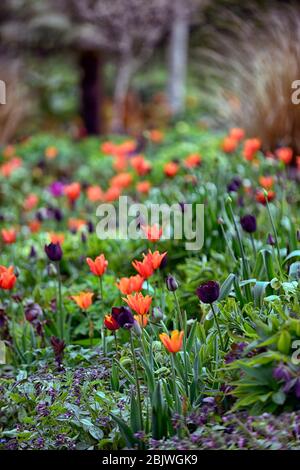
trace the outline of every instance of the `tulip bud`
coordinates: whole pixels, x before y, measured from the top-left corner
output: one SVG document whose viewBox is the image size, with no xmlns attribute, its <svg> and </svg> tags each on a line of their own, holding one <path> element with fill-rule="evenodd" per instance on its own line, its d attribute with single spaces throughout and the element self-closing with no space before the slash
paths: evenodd
<svg viewBox="0 0 300 470">
<path fill-rule="evenodd" d="M 273 246 L 274 244 L 275 246 L 275 241 L 273 236 L 271 235 L 273 234 L 269 234 L 267 238 L 267 242 L 268 244 Z"/>
<path fill-rule="evenodd" d="M 239 220 L 244 231 L 248 233 L 254 233 L 256 230 L 256 220 L 255 216 L 249 214 L 244 216 Z"/>
<path fill-rule="evenodd" d="M 133 326 L 133 330 L 138 337 L 141 337 L 142 335 L 142 331 L 141 327 L 137 321 L 135 319 Z"/>
<path fill-rule="evenodd" d="M 217 281 L 207 281 L 202 284 L 197 288 L 196 293 L 199 298 L 202 302 L 207 304 L 211 304 L 218 299 L 220 292 L 220 287 Z"/>
<path fill-rule="evenodd" d="M 153 318 L 154 321 L 158 321 L 163 320 L 164 316 L 164 315 L 160 308 L 158 307 L 154 307 L 152 312 Z"/>
<path fill-rule="evenodd" d="M 63 255 L 62 249 L 61 248 L 60 243 L 50 243 L 49 245 L 45 245 L 45 252 L 50 260 L 53 261 L 60 261 Z"/>
<path fill-rule="evenodd" d="M 177 290 L 179 286 L 177 281 L 176 280 L 174 276 L 168 275 L 166 279 L 166 286 L 169 291 L 173 292 Z"/>
<path fill-rule="evenodd" d="M 51 263 L 47 266 L 47 272 L 49 277 L 56 277 L 57 275 L 57 269 L 55 265 Z"/>
</svg>

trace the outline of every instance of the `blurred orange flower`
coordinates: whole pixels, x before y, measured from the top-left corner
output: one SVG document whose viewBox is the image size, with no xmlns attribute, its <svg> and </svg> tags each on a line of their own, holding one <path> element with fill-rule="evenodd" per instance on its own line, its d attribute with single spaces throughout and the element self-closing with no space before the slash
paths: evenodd
<svg viewBox="0 0 300 470">
<path fill-rule="evenodd" d="M 12 266 L 8 267 L 10 268 L 5 268 L 7 267 L 1 265 L 0 268 L 0 288 L 4 289 L 5 290 L 11 290 L 14 286 L 16 282 L 17 279 L 14 273 L 14 267 Z"/>
<path fill-rule="evenodd" d="M 113 168 L 118 172 L 122 172 L 127 169 L 128 163 L 126 156 L 120 155 L 118 155 L 115 159 L 113 163 Z"/>
<path fill-rule="evenodd" d="M 70 202 L 73 202 L 79 198 L 81 191 L 81 186 L 79 182 L 74 182 L 70 184 L 65 186 L 64 188 L 64 192 L 65 194 L 68 198 Z"/>
<path fill-rule="evenodd" d="M 138 155 L 136 156 L 131 158 L 130 160 L 130 164 L 135 170 L 139 176 L 143 176 L 147 174 L 151 171 L 152 167 L 151 163 L 145 159 L 143 155 Z"/>
<path fill-rule="evenodd" d="M 29 211 L 36 207 L 36 206 L 38 202 L 38 196 L 32 193 L 28 195 L 25 200 L 23 206 L 26 211 Z"/>
<path fill-rule="evenodd" d="M 111 187 L 104 193 L 103 198 L 105 202 L 112 202 L 118 199 L 122 192 L 122 189 L 118 187 Z"/>
<path fill-rule="evenodd" d="M 150 308 L 152 301 L 152 297 L 148 295 L 145 296 L 140 292 L 137 293 L 129 295 L 128 294 L 126 298 L 122 298 L 128 305 L 131 309 L 135 311 L 138 315 L 146 315 L 148 312 Z"/>
<path fill-rule="evenodd" d="M 146 181 L 142 181 L 138 183 L 137 182 L 136 189 L 137 191 L 143 194 L 148 194 L 151 188 L 151 184 L 150 182 L 145 180 Z"/>
<path fill-rule="evenodd" d="M 50 146 L 45 149 L 45 155 L 47 159 L 55 159 L 57 157 L 58 153 L 58 149 L 54 146 Z"/>
<path fill-rule="evenodd" d="M 144 283 L 144 278 L 138 274 L 137 275 L 129 277 L 124 277 L 120 279 L 118 284 L 116 284 L 117 288 L 119 289 L 121 293 L 125 295 L 129 295 L 133 293 L 134 292 L 138 292 L 142 289 L 143 281 Z"/>
<path fill-rule="evenodd" d="M 87 197 L 91 202 L 95 202 L 102 201 L 103 199 L 103 192 L 100 186 L 89 186 L 87 189 Z"/>
<path fill-rule="evenodd" d="M 289 147 L 283 147 L 276 150 L 276 155 L 280 161 L 281 161 L 286 165 L 290 164 L 292 160 L 293 156 L 293 150 Z"/>
<path fill-rule="evenodd" d="M 200 165 L 202 160 L 201 155 L 197 153 L 193 153 L 195 154 L 191 154 L 185 158 L 184 163 L 187 168 L 192 168 L 196 167 Z"/>
<path fill-rule="evenodd" d="M 132 182 L 132 176 L 130 173 L 124 172 L 125 173 L 120 173 L 112 178 L 111 177 L 110 183 L 111 187 L 123 188 L 127 188 Z"/>
<path fill-rule="evenodd" d="M 41 227 L 41 222 L 37 220 L 33 220 L 29 222 L 28 225 L 29 228 L 32 233 L 38 233 L 40 231 Z"/>
<path fill-rule="evenodd" d="M 52 232 L 48 234 L 50 242 L 51 243 L 55 244 L 59 243 L 61 245 L 63 244 L 65 239 L 65 235 L 62 233 L 56 233 Z"/>
<path fill-rule="evenodd" d="M 68 221 L 68 228 L 72 231 L 76 232 L 86 225 L 86 221 L 83 219 L 70 218 Z"/>
<path fill-rule="evenodd" d="M 228 136 L 226 137 L 225 137 L 221 145 L 222 150 L 226 153 L 230 153 L 234 152 L 237 148 L 238 144 L 238 142 L 235 138 Z"/>
<path fill-rule="evenodd" d="M 145 328 L 147 326 L 148 322 L 148 316 L 146 315 L 134 315 L 134 318 L 137 322 L 141 328 Z"/>
<path fill-rule="evenodd" d="M 142 224 L 141 228 L 145 234 L 148 240 L 152 242 L 156 242 L 157 241 L 161 238 L 163 230 L 156 224 L 155 224 L 151 226 L 148 225 L 144 226 Z"/>
<path fill-rule="evenodd" d="M 256 197 L 256 201 L 262 204 L 266 204 L 266 199 L 264 191 L 257 191 L 255 197 Z M 267 199 L 269 202 L 273 200 L 275 197 L 275 192 L 270 190 L 268 191 L 267 192 Z"/>
<path fill-rule="evenodd" d="M 253 139 L 247 139 L 244 143 L 244 145 L 243 154 L 246 160 L 251 161 L 253 160 L 258 150 L 260 150 L 261 146 L 261 142 L 260 139 L 256 138 L 251 138 Z"/>
<path fill-rule="evenodd" d="M 160 143 L 162 142 L 164 138 L 164 134 L 161 130 L 155 129 L 151 130 L 150 130 L 148 134 L 151 141 L 155 143 Z"/>
<path fill-rule="evenodd" d="M 86 261 L 89 266 L 92 273 L 97 276 L 103 276 L 106 270 L 108 265 L 108 261 L 105 258 L 104 254 L 100 254 L 100 255 L 96 257 L 94 261 L 90 258 L 86 258 Z"/>
<path fill-rule="evenodd" d="M 5 163 L 0 166 L 0 172 L 4 177 L 8 177 L 17 169 L 22 166 L 22 161 L 20 158 L 16 157 L 13 158 L 13 159 Z"/>
<path fill-rule="evenodd" d="M 229 133 L 229 137 L 230 137 L 234 139 L 239 142 L 240 141 L 244 139 L 245 135 L 245 131 L 241 128 L 232 128 Z"/>
<path fill-rule="evenodd" d="M 91 305 L 92 303 L 92 299 L 94 295 L 93 293 L 89 292 L 81 292 L 77 295 L 71 296 L 71 299 L 75 301 L 78 306 L 83 310 L 87 310 Z"/>
<path fill-rule="evenodd" d="M 274 183 L 274 178 L 271 176 L 260 176 L 259 178 L 259 182 L 261 186 L 265 189 L 271 189 L 273 187 Z"/>
<path fill-rule="evenodd" d="M 161 341 L 165 347 L 169 352 L 174 354 L 181 350 L 183 342 L 183 338 L 184 332 L 182 331 L 181 331 L 176 330 L 172 331 L 171 336 L 169 336 L 165 333 L 160 334 L 159 337 Z"/>
<path fill-rule="evenodd" d="M 107 155 L 114 155 L 116 146 L 115 145 L 114 143 L 110 141 L 105 141 L 107 142 L 103 142 L 100 147 L 102 152 Z"/>
<path fill-rule="evenodd" d="M 15 229 L 13 228 L 9 229 L 2 229 L 1 231 L 2 239 L 5 244 L 11 244 L 15 243 L 17 234 Z"/>
<path fill-rule="evenodd" d="M 164 174 L 169 177 L 173 177 L 178 173 L 179 169 L 179 165 L 175 162 L 169 162 L 164 165 Z"/>
</svg>

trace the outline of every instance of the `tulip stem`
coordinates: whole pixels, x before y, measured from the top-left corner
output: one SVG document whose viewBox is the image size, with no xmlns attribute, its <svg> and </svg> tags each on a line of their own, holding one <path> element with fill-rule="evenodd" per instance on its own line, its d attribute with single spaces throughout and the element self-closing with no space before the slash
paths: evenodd
<svg viewBox="0 0 300 470">
<path fill-rule="evenodd" d="M 179 302 L 178 297 L 175 290 L 173 292 L 177 309 L 178 318 L 177 320 L 177 324 L 180 325 L 180 329 L 184 332 L 183 341 L 183 353 L 184 357 L 185 377 L 185 389 L 187 397 L 188 397 L 188 376 L 187 361 L 186 340 L 186 322 L 183 321 L 183 316 L 181 311 Z"/>
<path fill-rule="evenodd" d="M 64 340 L 64 319 L 62 307 L 62 289 L 60 265 L 59 260 L 56 264 L 57 268 L 57 272 L 58 290 L 58 298 L 59 316 L 59 320 L 58 322 L 60 331 L 61 339 Z"/>
<path fill-rule="evenodd" d="M 216 324 L 220 341 L 221 347 L 224 352 L 224 344 L 221 332 L 220 326 L 218 320 L 213 303 L 212 302 L 211 307 Z"/>
<path fill-rule="evenodd" d="M 277 248 L 278 260 L 279 269 L 281 274 L 282 274 L 281 265 L 281 256 L 278 238 L 277 232 L 272 214 L 271 213 L 269 204 L 267 196 L 265 196 L 267 210 L 271 224 L 275 240 L 276 248 Z"/>
<path fill-rule="evenodd" d="M 130 332 L 130 339 L 131 349 L 133 360 L 134 371 L 136 383 L 137 392 L 138 400 L 139 413 L 140 429 L 142 432 L 143 428 L 142 407 L 141 400 L 141 396 L 139 380 L 138 375 L 137 365 L 135 351 L 134 347 L 133 340 L 132 332 Z"/>
<path fill-rule="evenodd" d="M 174 390 L 175 408 L 176 410 L 180 415 L 181 411 L 181 407 L 180 402 L 177 385 L 176 380 L 174 357 L 173 353 L 172 352 L 170 355 L 171 368 L 172 372 L 172 377 Z"/>
<path fill-rule="evenodd" d="M 254 240 L 252 232 L 250 235 L 251 243 L 254 255 L 255 259 L 257 254 L 256 250 Z"/>
</svg>

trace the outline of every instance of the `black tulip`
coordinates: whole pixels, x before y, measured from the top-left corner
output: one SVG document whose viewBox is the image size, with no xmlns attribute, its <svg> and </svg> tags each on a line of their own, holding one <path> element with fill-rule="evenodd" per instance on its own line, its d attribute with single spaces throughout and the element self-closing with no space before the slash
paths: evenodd
<svg viewBox="0 0 300 470">
<path fill-rule="evenodd" d="M 256 230 L 256 220 L 255 216 L 249 214 L 244 216 L 239 220 L 244 231 L 248 233 L 254 233 Z"/>
<path fill-rule="evenodd" d="M 269 234 L 267 238 L 267 242 L 268 244 L 273 246 L 274 244 L 275 246 L 275 240 L 273 236 L 271 235 L 273 234 Z"/>
<path fill-rule="evenodd" d="M 196 291 L 196 293 L 199 298 L 202 302 L 207 304 L 211 304 L 218 299 L 220 292 L 220 287 L 218 282 L 214 281 L 207 281 L 199 286 Z"/>
<path fill-rule="evenodd" d="M 174 277 L 170 275 L 168 275 L 166 279 L 166 283 L 167 289 L 171 292 L 173 292 L 177 290 L 179 286 L 178 287 L 178 283 Z"/>
<path fill-rule="evenodd" d="M 45 252 L 50 260 L 53 261 L 60 261 L 63 255 L 62 249 L 60 245 L 60 243 L 50 243 L 49 245 L 45 245 Z"/>
<path fill-rule="evenodd" d="M 34 324 L 41 318 L 42 318 L 43 314 L 42 307 L 41 309 L 40 305 L 30 300 L 31 301 L 27 301 L 24 311 L 26 320 L 31 323 Z"/>
<path fill-rule="evenodd" d="M 134 321 L 135 321 L 131 311 L 129 307 L 121 306 L 123 307 L 113 307 L 112 310 L 112 316 L 118 323 L 121 328 L 130 329 L 134 326 Z"/>
</svg>

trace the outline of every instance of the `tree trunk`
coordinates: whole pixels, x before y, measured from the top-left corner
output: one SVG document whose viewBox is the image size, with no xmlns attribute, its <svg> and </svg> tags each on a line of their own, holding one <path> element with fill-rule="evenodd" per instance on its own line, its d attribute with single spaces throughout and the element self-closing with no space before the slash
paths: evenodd
<svg viewBox="0 0 300 470">
<path fill-rule="evenodd" d="M 102 95 L 101 90 L 102 86 L 101 79 L 101 60 L 99 54 L 93 51 L 83 51 L 80 58 L 81 80 L 80 86 L 81 88 L 81 115 L 84 123 L 85 129 L 88 135 L 98 135 L 101 131 L 101 113 Z"/>
<path fill-rule="evenodd" d="M 170 108 L 173 115 L 183 112 L 185 107 L 186 79 L 189 32 L 189 24 L 188 15 L 182 0 L 174 0 L 174 14 L 169 43 L 168 52 L 168 65 L 169 69 L 168 76 L 168 99 Z"/>
<path fill-rule="evenodd" d="M 132 62 L 131 58 L 126 56 L 122 58 L 118 67 L 116 80 L 115 85 L 114 98 L 112 114 L 111 130 L 115 133 L 119 133 L 123 132 L 124 128 L 124 115 L 125 101 L 129 88 L 130 81 L 132 72 Z"/>
</svg>

